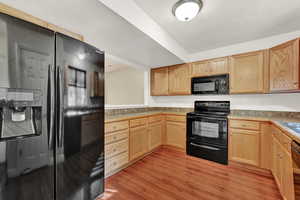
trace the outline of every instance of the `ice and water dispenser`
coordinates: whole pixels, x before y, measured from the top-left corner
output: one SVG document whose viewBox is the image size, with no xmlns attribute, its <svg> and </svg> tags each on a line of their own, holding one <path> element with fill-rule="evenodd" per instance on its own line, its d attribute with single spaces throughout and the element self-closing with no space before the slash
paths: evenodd
<svg viewBox="0 0 300 200">
<path fill-rule="evenodd" d="M 42 107 L 41 90 L 30 90 L 18 89 L 4 88 L 0 88 L 0 141 L 24 137 L 29 136 L 40 135 L 42 132 Z"/>
</svg>

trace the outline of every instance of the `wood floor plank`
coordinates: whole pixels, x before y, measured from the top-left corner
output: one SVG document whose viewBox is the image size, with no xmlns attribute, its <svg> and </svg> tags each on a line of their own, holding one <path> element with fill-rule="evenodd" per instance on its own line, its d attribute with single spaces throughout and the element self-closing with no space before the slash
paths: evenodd
<svg viewBox="0 0 300 200">
<path fill-rule="evenodd" d="M 137 162 L 133 165 L 106 179 L 105 184 L 105 193 L 103 197 L 97 200 L 280 200 L 282 199 L 274 180 L 271 174 L 263 171 L 255 172 L 238 165 L 227 166 L 201 159 L 189 156 L 183 152 L 168 148 L 161 148 Z"/>
</svg>

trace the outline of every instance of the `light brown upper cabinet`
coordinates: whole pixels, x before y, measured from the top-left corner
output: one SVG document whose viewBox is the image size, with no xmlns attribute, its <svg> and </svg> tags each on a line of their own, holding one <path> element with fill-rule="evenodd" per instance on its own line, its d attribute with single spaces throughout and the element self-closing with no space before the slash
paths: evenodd
<svg viewBox="0 0 300 200">
<path fill-rule="evenodd" d="M 161 68 L 151 69 L 151 96 L 167 96 L 168 94 L 168 86 L 169 82 L 168 75 L 168 67 L 163 67 L 165 68 Z"/>
<path fill-rule="evenodd" d="M 278 91 L 295 90 L 299 90 L 299 38 L 274 47 L 270 49 L 270 91 Z"/>
<path fill-rule="evenodd" d="M 229 60 L 230 72 L 230 93 L 234 94 L 235 93 L 262 93 L 267 92 L 268 88 L 268 50 L 261 50 L 263 51 L 258 51 L 242 54 L 235 55 L 231 56 Z"/>
<path fill-rule="evenodd" d="M 169 95 L 186 95 L 191 94 L 191 84 L 190 69 L 190 65 L 186 64 L 178 64 L 180 65 L 169 66 Z"/>
<path fill-rule="evenodd" d="M 194 77 L 209 76 L 222 74 L 226 74 L 229 72 L 228 65 L 228 57 L 221 57 L 223 58 L 219 58 L 208 60 L 196 62 L 190 64 L 191 66 L 191 76 Z"/>
</svg>

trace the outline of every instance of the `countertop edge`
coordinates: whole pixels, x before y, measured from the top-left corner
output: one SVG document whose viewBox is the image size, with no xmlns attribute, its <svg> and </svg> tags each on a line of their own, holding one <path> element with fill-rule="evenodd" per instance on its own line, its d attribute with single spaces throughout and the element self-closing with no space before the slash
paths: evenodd
<svg viewBox="0 0 300 200">
<path fill-rule="evenodd" d="M 113 119 L 105 119 L 105 123 L 109 123 L 118 121 L 129 120 L 139 118 L 148 117 L 158 115 L 177 115 L 184 116 L 187 114 L 183 112 L 171 112 L 157 111 L 159 112 L 142 113 L 138 113 L 126 114 L 113 117 L 110 117 Z"/>
</svg>

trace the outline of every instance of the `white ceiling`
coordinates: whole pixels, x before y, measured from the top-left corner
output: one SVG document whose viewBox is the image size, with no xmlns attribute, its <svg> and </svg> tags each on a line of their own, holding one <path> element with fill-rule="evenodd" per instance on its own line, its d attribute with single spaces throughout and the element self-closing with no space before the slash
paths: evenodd
<svg viewBox="0 0 300 200">
<path fill-rule="evenodd" d="M 86 41 L 104 51 L 108 54 L 107 65 L 121 65 L 120 63 L 130 66 L 145 68 L 170 65 L 190 61 L 191 55 L 199 55 L 204 51 L 270 36 L 300 30 L 300 0 L 254 0 L 250 1 L 240 0 L 203 0 L 204 6 L 199 15 L 193 20 L 189 22 L 179 22 L 171 13 L 172 6 L 178 0 L 55 0 L 0 0 L 1 2 L 31 14 L 35 16 L 80 34 L 84 35 Z"/>
<path fill-rule="evenodd" d="M 105 6 L 100 2 L 96 0 L 25 0 L 1 0 L 1 2 L 26 12 L 32 15 L 52 23 L 63 27 L 74 32 L 82 34 L 87 42 L 95 46 L 116 58 L 121 58 L 116 61 L 122 60 L 128 65 L 140 66 L 141 68 L 157 66 L 162 66 L 172 64 L 182 63 L 182 60 L 163 47 L 144 33 Z"/>
<path fill-rule="evenodd" d="M 225 46 L 257 39 L 270 36 L 289 32 L 300 29 L 300 0 L 253 0 L 249 1 L 241 0 L 203 0 L 204 5 L 202 10 L 198 16 L 193 20 L 189 22 L 181 22 L 175 19 L 171 12 L 172 6 L 179 0 L 134 0 L 139 7 L 140 7 L 163 28 L 190 54 Z"/>
</svg>

